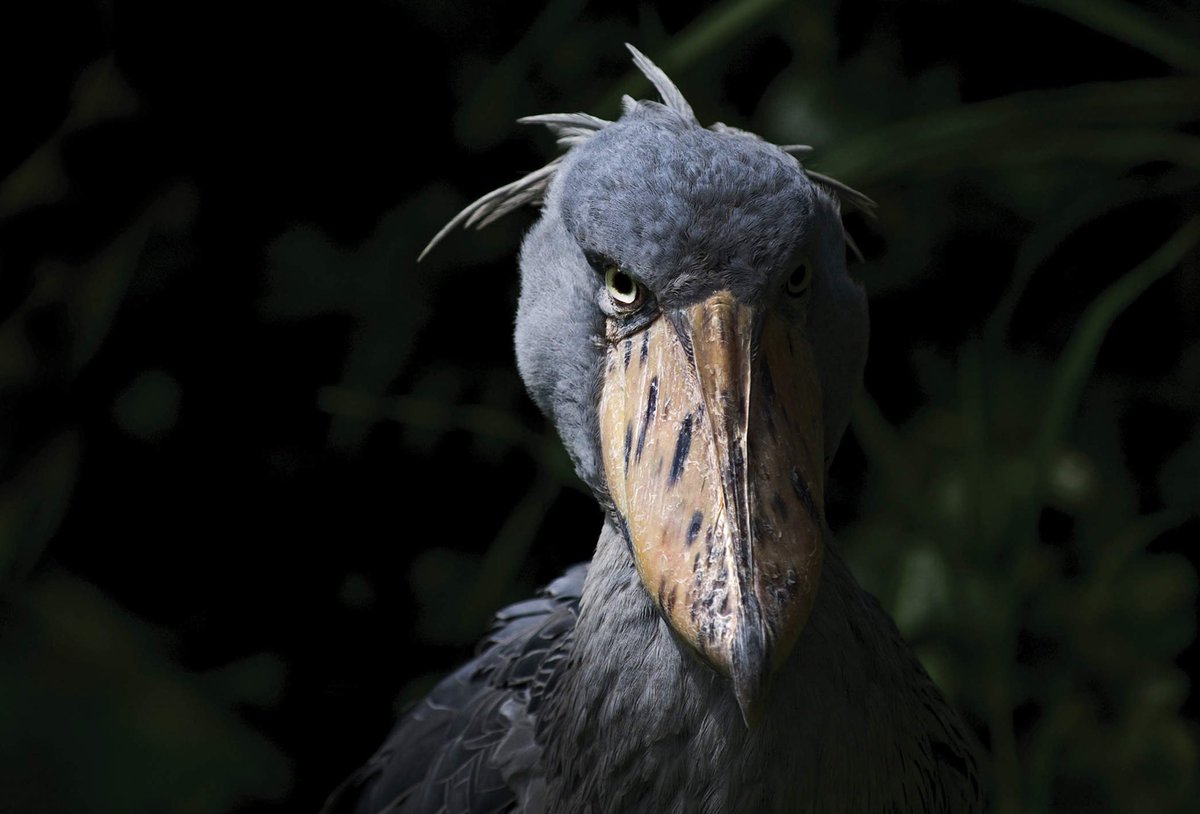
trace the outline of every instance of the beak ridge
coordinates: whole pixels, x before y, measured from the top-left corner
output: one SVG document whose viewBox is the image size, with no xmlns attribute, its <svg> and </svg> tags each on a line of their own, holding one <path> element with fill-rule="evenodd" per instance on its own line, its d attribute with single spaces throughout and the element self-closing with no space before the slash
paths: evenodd
<svg viewBox="0 0 1200 814">
<path fill-rule="evenodd" d="M 641 578 L 675 632 L 715 669 L 727 676 L 748 727 L 757 720 L 770 675 L 786 656 L 810 613 L 820 568 L 822 459 L 819 387 L 807 339 L 781 317 L 737 300 L 729 291 L 720 291 L 645 328 L 640 353 L 630 355 L 617 346 L 610 349 L 601 402 L 601 439 L 611 496 L 628 532 Z M 802 477 L 804 489 L 795 488 L 794 478 Z"/>
</svg>

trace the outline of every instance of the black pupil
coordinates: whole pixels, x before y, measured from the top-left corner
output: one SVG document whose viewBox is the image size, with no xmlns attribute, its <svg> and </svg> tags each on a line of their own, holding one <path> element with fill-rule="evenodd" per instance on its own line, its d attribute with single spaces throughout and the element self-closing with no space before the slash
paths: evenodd
<svg viewBox="0 0 1200 814">
<path fill-rule="evenodd" d="M 792 273 L 789 279 L 789 288 L 796 289 L 803 287 L 807 278 L 807 269 L 805 265 L 801 265 Z"/>
<path fill-rule="evenodd" d="M 621 295 L 629 295 L 633 293 L 634 288 L 632 279 L 626 274 L 621 272 L 616 272 L 612 278 L 614 290 Z"/>
</svg>

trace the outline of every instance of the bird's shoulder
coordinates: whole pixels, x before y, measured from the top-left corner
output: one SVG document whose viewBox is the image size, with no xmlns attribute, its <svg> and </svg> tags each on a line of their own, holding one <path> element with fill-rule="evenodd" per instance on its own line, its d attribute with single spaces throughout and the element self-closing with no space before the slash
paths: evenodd
<svg viewBox="0 0 1200 814">
<path fill-rule="evenodd" d="M 540 748 L 535 740 L 535 720 L 542 702 L 555 686 L 568 653 L 588 565 L 573 566 L 532 598 L 500 610 L 489 633 L 480 643 L 475 658 L 441 681 L 425 698 L 403 715 L 376 754 L 332 794 L 322 814 L 420 814 L 449 811 L 476 814 L 511 811 L 520 798 L 537 795 L 540 784 Z"/>
<path fill-rule="evenodd" d="M 930 812 L 981 812 L 987 809 L 985 781 L 980 768 L 979 746 L 970 729 L 933 680 L 913 650 L 904 640 L 892 617 L 883 609 L 875 596 L 866 591 L 860 591 L 860 599 L 867 608 L 876 634 L 891 641 L 890 650 L 898 659 L 897 674 L 906 691 L 902 696 L 910 714 L 915 717 L 908 733 L 914 737 L 907 756 L 913 771 L 909 776 L 917 787 L 915 794 L 921 801 L 921 809 Z"/>
</svg>

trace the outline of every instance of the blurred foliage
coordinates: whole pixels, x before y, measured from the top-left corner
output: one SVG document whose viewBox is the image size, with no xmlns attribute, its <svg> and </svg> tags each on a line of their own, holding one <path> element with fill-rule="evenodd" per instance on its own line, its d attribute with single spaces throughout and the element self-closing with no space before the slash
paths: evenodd
<svg viewBox="0 0 1200 814">
<path fill-rule="evenodd" d="M 91 255 L 79 261 L 49 247 L 33 264 L 30 287 L 0 325 L 0 384 L 8 426 L 0 461 L 7 475 L 0 489 L 0 786 L 5 787 L 5 808 L 13 811 L 220 812 L 248 797 L 282 797 L 289 785 L 287 762 L 277 748 L 239 718 L 232 707 L 243 704 L 274 705 L 281 693 L 283 664 L 268 654 L 244 659 L 210 675 L 194 674 L 173 662 L 171 638 L 120 607 L 91 584 L 55 569 L 35 574 L 34 569 L 68 513 L 82 455 L 81 434 L 74 422 L 51 422 L 54 433 L 45 438 L 19 431 L 39 424 L 22 414 L 37 407 L 46 389 L 77 381 L 103 344 L 135 277 L 163 274 L 195 218 L 194 191 L 176 183 L 116 226 Z M 71 193 L 63 155 L 66 143 L 79 131 L 136 114 L 140 103 L 107 58 L 83 68 L 71 96 L 71 106 L 60 129 L 0 183 L 0 213 L 13 220 L 55 204 Z M 165 436 L 175 422 L 181 396 L 178 382 L 161 370 L 145 370 L 112 402 L 112 419 L 130 434 L 149 440 Z M 46 341 L 47 322 L 55 323 L 52 340 Z"/>
<path fill-rule="evenodd" d="M 67 16 L 103 35 L 72 34 L 22 68 L 48 82 L 13 129 L 23 149 L 0 166 L 0 781 L 12 811 L 189 812 L 308 810 L 383 737 L 392 713 L 468 652 L 494 609 L 588 552 L 599 519 L 554 435 L 530 410 L 510 358 L 519 218 L 448 242 L 418 268 L 412 258 L 457 207 L 546 159 L 548 138 L 513 131 L 515 116 L 564 109 L 616 115 L 620 93 L 648 93 L 619 43 L 634 42 L 673 75 L 702 118 L 743 126 L 779 143 L 813 143 L 813 167 L 865 190 L 880 202 L 879 224 L 849 219 L 869 262 L 856 269 L 871 295 L 874 337 L 865 390 L 833 471 L 829 505 L 843 551 L 975 729 L 988 754 L 997 812 L 1200 810 L 1196 622 L 1200 478 L 1200 139 L 1200 8 L 1182 0 L 1035 0 L 1009 4 L 729 0 L 687 13 L 630 4 L 605 15 L 580 0 L 559 0 L 520 15 L 488 7 L 364 0 L 336 11 L 270 7 L 229 33 L 227 18 L 191 8 Z M 453 57 L 432 65 L 402 37 Z M 412 514 L 429 515 L 435 532 L 414 533 Z"/>
<path fill-rule="evenodd" d="M 281 676 L 278 661 L 266 657 L 228 666 L 218 676 L 192 675 L 170 663 L 162 635 L 120 609 L 91 586 L 66 575 L 41 580 L 27 591 L 20 611 L 7 617 L 0 647 L 0 696 L 9 702 L 0 736 L 0 772 L 10 810 L 25 811 L 201 812 L 224 811 L 245 795 L 280 795 L 288 785 L 287 764 L 272 744 L 249 730 L 228 708 L 236 703 L 272 704 L 280 694 Z"/>
</svg>

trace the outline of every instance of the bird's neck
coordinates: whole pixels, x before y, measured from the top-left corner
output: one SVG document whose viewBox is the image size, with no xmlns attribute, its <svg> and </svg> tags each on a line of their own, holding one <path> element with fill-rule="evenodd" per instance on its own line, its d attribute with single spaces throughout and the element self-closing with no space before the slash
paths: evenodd
<svg viewBox="0 0 1200 814">
<path fill-rule="evenodd" d="M 895 757 L 925 724 L 912 718 L 921 712 L 921 679 L 929 683 L 888 618 L 858 585 L 837 555 L 829 552 L 812 617 L 788 660 L 779 671 L 763 722 L 748 730 L 727 680 L 699 661 L 673 635 L 647 595 L 622 536 L 606 524 L 587 576 L 570 657 L 560 685 L 539 725 L 539 740 L 546 745 L 545 768 L 550 811 L 690 811 L 689 800 L 712 800 L 702 811 L 806 811 L 806 800 L 851 800 L 864 793 L 878 794 L 895 783 Z M 864 756 L 885 751 L 890 756 L 878 766 L 864 766 Z M 790 800 L 777 799 L 779 788 L 789 789 Z"/>
</svg>

